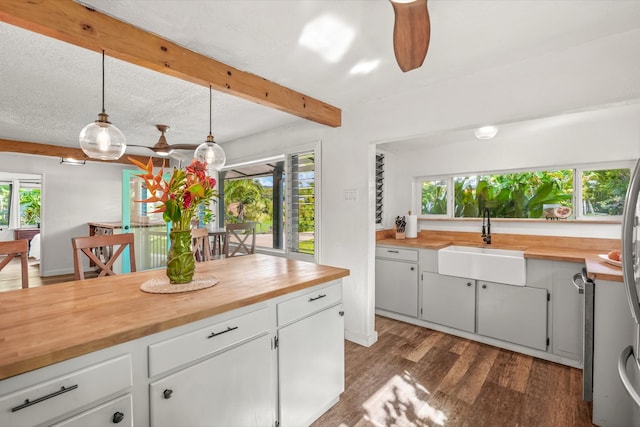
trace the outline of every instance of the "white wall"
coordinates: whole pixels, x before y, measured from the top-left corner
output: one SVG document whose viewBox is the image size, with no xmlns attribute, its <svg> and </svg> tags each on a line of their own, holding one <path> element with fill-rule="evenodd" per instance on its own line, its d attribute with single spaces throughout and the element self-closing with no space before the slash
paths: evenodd
<svg viewBox="0 0 640 427">
<path fill-rule="evenodd" d="M 135 169 L 133 165 L 88 162 L 83 166 L 69 166 L 59 164 L 59 158 L 44 156 L 25 155 L 12 153 L 0 153 L 0 167 L 3 171 L 41 174 L 43 178 L 42 185 L 43 193 L 41 213 L 43 219 L 41 225 L 41 275 L 46 276 L 73 273 L 73 264 L 71 238 L 89 234 L 87 222 L 121 221 L 121 177 L 123 169 Z"/>
</svg>

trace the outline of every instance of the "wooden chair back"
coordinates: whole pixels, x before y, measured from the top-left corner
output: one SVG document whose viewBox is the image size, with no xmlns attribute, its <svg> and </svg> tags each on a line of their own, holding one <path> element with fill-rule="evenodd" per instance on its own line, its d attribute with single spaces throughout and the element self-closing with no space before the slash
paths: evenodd
<svg viewBox="0 0 640 427">
<path fill-rule="evenodd" d="M 130 265 L 131 273 L 136 271 L 134 240 L 134 234 L 129 233 L 123 234 L 99 235 L 78 237 L 72 238 L 72 242 L 74 257 L 74 271 L 76 280 L 81 280 L 85 278 L 82 264 L 83 254 L 98 267 L 99 271 L 98 277 L 110 275 L 114 275 L 113 266 L 115 262 L 123 252 L 126 247 L 129 247 Z M 113 247 L 112 256 L 106 259 L 98 255 L 98 251 L 105 247 Z"/>
<path fill-rule="evenodd" d="M 224 245 L 224 251 L 225 257 L 231 257 L 241 255 L 255 254 L 255 247 L 256 225 L 254 222 L 246 222 L 248 223 L 226 224 L 226 233 Z"/>
<path fill-rule="evenodd" d="M 209 261 L 211 258 L 211 251 L 208 232 L 207 228 L 196 228 L 191 230 L 191 234 L 193 239 L 192 246 L 195 259 L 198 262 Z"/>
<path fill-rule="evenodd" d="M 6 255 L 0 262 L 0 271 L 15 257 L 20 257 L 21 263 L 22 288 L 28 288 L 28 256 L 29 244 L 27 239 L 17 240 L 0 242 L 0 255 Z"/>
</svg>

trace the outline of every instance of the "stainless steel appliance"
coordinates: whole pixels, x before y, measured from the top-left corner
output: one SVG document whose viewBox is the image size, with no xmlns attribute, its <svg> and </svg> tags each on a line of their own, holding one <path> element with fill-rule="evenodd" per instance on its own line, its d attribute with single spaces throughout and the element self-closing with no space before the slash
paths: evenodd
<svg viewBox="0 0 640 427">
<path fill-rule="evenodd" d="M 594 282 L 588 277 L 586 268 L 583 268 L 581 272 L 573 276 L 573 283 L 579 293 L 584 295 L 583 336 L 583 400 L 588 401 L 592 401 L 593 397 L 593 378 L 594 336 L 594 299 L 595 289 Z"/>
<path fill-rule="evenodd" d="M 631 314 L 635 323 L 635 336 L 629 338 L 630 344 L 623 349 L 618 360 L 618 373 L 625 388 L 637 406 L 636 413 L 640 407 L 640 316 L 640 302 L 639 295 L 640 279 L 638 235 L 639 218 L 638 213 L 638 198 L 640 191 L 640 160 L 639 160 L 632 175 L 625 200 L 622 229 L 622 269 L 625 288 Z M 633 363 L 629 367 L 628 359 L 633 359 Z"/>
</svg>

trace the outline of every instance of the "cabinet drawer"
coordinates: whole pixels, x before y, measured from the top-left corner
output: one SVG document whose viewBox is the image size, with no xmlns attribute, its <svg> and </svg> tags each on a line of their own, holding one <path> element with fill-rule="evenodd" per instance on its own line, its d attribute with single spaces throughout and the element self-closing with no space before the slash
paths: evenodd
<svg viewBox="0 0 640 427">
<path fill-rule="evenodd" d="M 118 392 L 132 386 L 132 377 L 131 356 L 127 354 L 86 368 L 67 375 L 56 378 L 2 397 L 0 401 L 0 425 L 7 426 L 27 426 L 39 424 Z M 42 368 L 43 375 L 46 375 L 46 368 Z"/>
<path fill-rule="evenodd" d="M 398 260 L 418 262 L 418 251 L 411 249 L 406 249 L 391 247 L 376 247 L 376 258 L 384 258 Z"/>
<path fill-rule="evenodd" d="M 335 284 L 315 291 L 309 292 L 278 304 L 277 309 L 278 327 L 304 317 L 310 314 L 336 304 L 342 301 L 342 288 L 340 283 Z"/>
<path fill-rule="evenodd" d="M 269 317 L 268 308 L 259 310 L 218 323 L 213 323 L 207 327 L 149 346 L 149 376 L 153 376 L 214 353 L 240 342 L 267 332 L 269 328 Z"/>
<path fill-rule="evenodd" d="M 120 427 L 129 427 L 133 426 L 133 412 L 132 395 L 128 394 L 117 399 L 113 400 L 84 412 L 73 417 L 55 424 L 51 427 L 97 427 L 116 424 Z"/>
</svg>

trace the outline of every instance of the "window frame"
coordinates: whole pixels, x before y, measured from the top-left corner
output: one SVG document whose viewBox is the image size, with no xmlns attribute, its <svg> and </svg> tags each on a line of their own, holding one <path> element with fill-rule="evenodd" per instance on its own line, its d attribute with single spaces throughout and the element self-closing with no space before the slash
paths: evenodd
<svg viewBox="0 0 640 427">
<path fill-rule="evenodd" d="M 291 155 L 295 155 L 306 154 L 310 152 L 314 153 L 314 207 L 315 211 L 314 226 L 314 255 L 295 252 L 290 250 L 288 242 L 289 227 L 287 223 L 289 219 L 288 215 L 285 219 L 284 236 L 283 249 L 278 249 L 263 247 L 256 247 L 256 252 L 263 253 L 316 263 L 320 263 L 321 233 L 321 221 L 318 220 L 321 213 L 321 196 L 322 192 L 321 187 L 321 161 L 322 157 L 321 148 L 321 141 L 318 141 L 290 147 L 286 149 L 251 157 L 243 158 L 228 164 L 221 170 L 224 171 L 243 166 L 259 164 L 279 160 L 285 160 L 285 174 L 290 167 L 290 159 Z M 288 181 L 285 175 L 285 186 L 284 190 L 285 196 L 284 207 L 286 211 L 287 199 L 289 193 L 288 186 Z M 223 186 L 223 181 L 218 184 Z M 224 204 L 223 199 L 220 203 Z"/>
<path fill-rule="evenodd" d="M 421 217 L 429 219 L 465 220 L 454 216 L 455 195 L 453 193 L 455 187 L 453 183 L 455 177 L 466 176 L 496 175 L 503 174 L 548 171 L 570 169 L 574 170 L 573 185 L 574 190 L 572 200 L 573 207 L 572 220 L 579 221 L 621 221 L 623 215 L 584 216 L 582 201 L 583 203 L 582 173 L 586 171 L 630 168 L 630 176 L 633 172 L 635 160 L 624 160 L 622 161 L 587 163 L 568 165 L 557 165 L 534 168 L 522 168 L 492 171 L 470 172 L 463 172 L 446 175 L 425 175 L 413 177 L 413 201 L 415 212 L 419 212 Z M 422 184 L 426 181 L 447 181 L 447 214 L 422 214 Z M 546 221 L 546 218 L 496 218 L 500 219 Z"/>
</svg>

